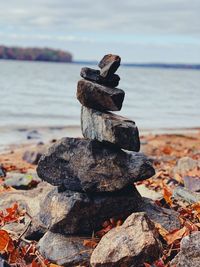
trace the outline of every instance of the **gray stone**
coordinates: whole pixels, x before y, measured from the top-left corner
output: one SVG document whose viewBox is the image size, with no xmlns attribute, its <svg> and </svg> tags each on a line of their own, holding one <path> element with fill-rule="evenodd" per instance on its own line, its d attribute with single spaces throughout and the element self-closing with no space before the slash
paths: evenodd
<svg viewBox="0 0 200 267">
<path fill-rule="evenodd" d="M 113 74 L 113 75 L 108 76 L 110 77 L 105 78 L 101 76 L 99 76 L 99 83 L 106 86 L 111 87 L 117 87 L 119 84 L 120 78 L 117 74 Z"/>
<path fill-rule="evenodd" d="M 90 262 L 92 267 L 120 267 L 124 266 L 129 267 L 138 267 L 143 266 L 143 262 L 151 263 L 157 259 L 158 259 L 161 253 L 162 249 L 161 245 L 158 239 L 157 240 L 158 235 L 155 228 L 153 223 L 150 220 L 145 213 L 134 213 L 125 220 L 122 226 L 114 228 L 104 235 L 97 246 L 94 250 L 92 254 Z"/>
<path fill-rule="evenodd" d="M 46 154 L 41 157 L 37 169 L 38 176 L 48 182 L 54 185 L 63 185 L 66 189 L 75 191 L 96 192 L 103 192 L 116 191 L 122 189 L 136 181 L 147 179 L 155 174 L 154 168 L 153 168 L 151 163 L 143 154 L 134 152 L 126 152 L 116 148 L 107 144 L 104 144 L 98 141 L 78 138 L 62 138 L 61 140 L 56 142 L 49 150 Z"/>
<path fill-rule="evenodd" d="M 200 232 L 198 231 L 196 232 L 194 232 L 187 236 L 182 239 L 180 245 L 180 251 L 172 262 L 171 262 L 170 266 L 183 267 L 199 267 L 200 265 Z"/>
<path fill-rule="evenodd" d="M 37 175 L 32 173 L 33 174 L 27 174 L 11 172 L 11 173 L 8 174 L 6 179 L 4 180 L 3 185 L 8 186 L 10 186 L 16 189 L 29 189 L 36 186 L 40 181 L 41 181 Z"/>
<path fill-rule="evenodd" d="M 189 157 L 183 157 L 178 160 L 177 164 L 174 169 L 174 173 L 177 173 L 183 176 L 188 174 L 186 173 L 191 170 L 192 170 L 197 167 L 200 167 L 200 160 L 195 160 Z"/>
<path fill-rule="evenodd" d="M 142 200 L 133 185 L 132 188 L 128 188 L 120 192 L 112 193 L 88 195 L 84 193 L 80 193 L 71 191 L 65 191 L 61 192 L 59 188 L 53 189 L 46 197 L 41 205 L 39 216 L 40 222 L 52 231 L 63 234 L 92 234 L 92 232 L 100 229 L 103 222 L 113 217 L 118 218 L 122 216 L 126 217 L 133 212 L 138 210 L 141 204 Z"/>
<path fill-rule="evenodd" d="M 80 76 L 85 79 L 92 81 L 97 82 L 99 81 L 100 71 L 98 70 L 93 69 L 86 67 L 85 67 L 81 69 Z"/>
<path fill-rule="evenodd" d="M 6 171 L 3 166 L 0 165 L 0 177 L 6 177 Z"/>
<path fill-rule="evenodd" d="M 183 177 L 184 182 L 184 186 L 189 190 L 195 192 L 196 192 L 200 191 L 200 177 L 186 176 Z"/>
<path fill-rule="evenodd" d="M 101 73 L 100 71 L 102 77 L 106 78 L 114 74 L 120 65 L 121 61 L 121 58 L 117 55 L 107 54 L 109 55 L 105 55 L 99 63 L 98 66 L 100 67 L 101 71 Z"/>
<path fill-rule="evenodd" d="M 103 85 L 111 87 L 117 87 L 119 83 L 120 79 L 120 77 L 118 75 L 114 74 L 108 77 L 109 78 L 105 78 L 101 76 L 100 75 L 100 71 L 98 70 L 93 69 L 85 67 L 81 69 L 81 73 L 80 74 L 83 78 L 91 81 L 96 82 Z"/>
<path fill-rule="evenodd" d="M 107 87 L 103 85 L 86 80 L 83 79 L 78 82 L 77 91 L 77 98 L 83 106 L 103 111 L 108 110 L 114 111 L 118 111 L 121 109 L 125 94 L 123 90 L 116 88 Z"/>
<path fill-rule="evenodd" d="M 10 267 L 10 266 L 0 255 L 0 267 Z"/>
<path fill-rule="evenodd" d="M 179 213 L 171 209 L 167 209 L 162 207 L 160 207 L 154 203 L 155 202 L 147 198 L 143 198 L 142 204 L 139 211 L 141 211 L 145 212 L 152 221 L 159 224 L 168 231 L 170 232 L 176 229 L 179 229 L 181 226 L 179 218 Z"/>
<path fill-rule="evenodd" d="M 83 135 L 85 138 L 98 140 L 102 142 L 103 141 L 109 142 L 114 144 L 121 148 L 128 150 L 135 151 L 139 152 L 140 146 L 139 133 L 137 128 L 134 122 L 125 118 L 112 113 L 107 112 L 103 113 L 99 111 L 82 106 L 81 117 L 81 126 Z"/>
<path fill-rule="evenodd" d="M 39 250 L 43 257 L 56 264 L 61 265 L 66 267 L 85 266 L 89 266 L 89 262 L 90 256 L 93 250 L 89 248 L 84 246 L 83 243 L 84 238 L 72 236 L 66 236 L 48 231 L 40 240 L 37 246 Z"/>
<path fill-rule="evenodd" d="M 36 130 L 31 130 L 33 131 L 29 131 L 27 134 L 27 139 L 40 139 L 41 138 L 41 134 Z"/>
<path fill-rule="evenodd" d="M 200 193 L 194 192 L 191 191 L 183 187 L 179 186 L 177 186 L 173 191 L 173 198 L 183 200 L 181 201 L 185 201 L 191 204 L 194 203 L 199 202 L 200 200 Z"/>
<path fill-rule="evenodd" d="M 37 165 L 39 160 L 43 153 L 44 154 L 46 152 L 47 148 L 47 146 L 42 144 L 38 144 L 40 145 L 34 146 L 34 148 L 31 148 L 23 153 L 22 159 L 27 162 L 31 164 Z"/>
</svg>

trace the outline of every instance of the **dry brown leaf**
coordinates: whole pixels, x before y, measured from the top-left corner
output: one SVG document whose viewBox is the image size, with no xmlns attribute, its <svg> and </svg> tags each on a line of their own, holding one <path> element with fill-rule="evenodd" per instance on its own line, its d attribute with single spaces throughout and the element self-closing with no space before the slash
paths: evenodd
<svg viewBox="0 0 200 267">
<path fill-rule="evenodd" d="M 7 231 L 3 230 L 0 230 L 0 252 L 5 252 L 12 253 L 14 249 L 14 244 L 12 240 Z"/>
<path fill-rule="evenodd" d="M 169 245 L 170 245 L 176 241 L 176 240 L 180 240 L 183 236 L 185 236 L 189 234 L 189 229 L 188 231 L 187 227 L 184 226 L 183 228 L 179 229 L 177 229 L 165 235 L 165 237 L 164 237 L 168 244 Z"/>
<path fill-rule="evenodd" d="M 97 241 L 90 239 L 89 240 L 85 240 L 83 241 L 83 245 L 90 248 L 95 248 L 97 245 L 98 244 Z"/>
<path fill-rule="evenodd" d="M 199 215 L 200 213 L 200 202 L 198 202 L 194 204 L 190 207 L 197 212 Z"/>
<path fill-rule="evenodd" d="M 170 155 L 171 154 L 173 150 L 171 146 L 165 146 L 162 150 L 163 153 L 167 155 Z"/>
<path fill-rule="evenodd" d="M 166 229 L 161 226 L 161 224 L 157 223 L 155 223 L 155 226 L 161 236 L 165 239 L 165 236 L 169 233 Z"/>
<path fill-rule="evenodd" d="M 163 183 L 163 196 L 166 202 L 171 206 L 172 204 L 172 199 L 171 201 L 172 194 L 171 190 Z"/>
</svg>

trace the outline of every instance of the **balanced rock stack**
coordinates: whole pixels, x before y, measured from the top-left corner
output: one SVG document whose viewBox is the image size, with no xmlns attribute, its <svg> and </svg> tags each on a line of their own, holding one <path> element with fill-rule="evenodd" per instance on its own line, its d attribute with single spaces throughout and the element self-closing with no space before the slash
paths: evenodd
<svg viewBox="0 0 200 267">
<path fill-rule="evenodd" d="M 40 219 L 43 224 L 47 226 L 49 230 L 41 240 L 39 244 L 49 239 L 50 240 L 52 235 L 57 233 L 69 238 L 69 242 L 77 242 L 77 236 L 90 235 L 101 228 L 103 222 L 111 217 L 118 218 L 122 216 L 126 217 L 140 209 L 142 199 L 133 184 L 134 182 L 146 179 L 154 175 L 154 169 L 151 163 L 142 153 L 138 153 L 140 146 L 139 134 L 135 122 L 110 112 L 111 111 L 119 111 L 122 106 L 125 94 L 123 90 L 117 88 L 120 78 L 115 72 L 120 65 L 120 57 L 115 55 L 105 55 L 99 64 L 100 70 L 95 70 L 88 68 L 82 68 L 81 75 L 84 79 L 80 80 L 77 87 L 77 97 L 82 105 L 81 118 L 81 125 L 84 138 L 63 138 L 52 146 L 46 154 L 41 157 L 37 169 L 38 176 L 56 187 L 47 196 L 41 208 Z M 45 256 L 49 256 L 46 248 L 40 250 Z M 76 263 L 80 264 L 80 258 Z M 51 241 L 47 244 L 51 246 Z"/>
</svg>

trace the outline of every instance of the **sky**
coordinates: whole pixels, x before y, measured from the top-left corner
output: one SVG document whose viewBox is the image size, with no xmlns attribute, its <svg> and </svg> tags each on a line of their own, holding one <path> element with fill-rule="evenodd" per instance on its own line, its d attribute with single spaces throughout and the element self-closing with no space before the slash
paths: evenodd
<svg viewBox="0 0 200 267">
<path fill-rule="evenodd" d="M 141 63 L 149 62 L 184 63 L 200 63 L 200 0 L 101 0 L 99 1 L 91 0 L 0 0 L 0 44 L 5 45 L 15 45 L 27 47 L 33 47 L 33 46 L 63 49 L 72 53 L 75 60 L 98 60 L 105 54 L 110 53 L 119 54 L 122 58 L 123 62 L 137 62 Z"/>
</svg>

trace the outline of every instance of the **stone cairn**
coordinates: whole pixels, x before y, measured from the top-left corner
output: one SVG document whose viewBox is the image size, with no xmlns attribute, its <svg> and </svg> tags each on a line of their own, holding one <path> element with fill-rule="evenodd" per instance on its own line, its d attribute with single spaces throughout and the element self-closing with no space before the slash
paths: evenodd
<svg viewBox="0 0 200 267">
<path fill-rule="evenodd" d="M 36 171 L 41 178 L 56 187 L 48 194 L 41 207 L 40 220 L 49 230 L 39 242 L 40 250 L 43 255 L 51 259 L 54 256 L 49 251 L 55 234 L 65 236 L 65 247 L 68 247 L 68 253 L 71 260 L 69 267 L 84 261 L 82 258 L 72 257 L 75 246 L 83 250 L 81 236 L 91 236 L 93 232 L 101 229 L 102 223 L 110 218 L 117 218 L 126 217 L 133 213 L 138 211 L 142 202 L 142 198 L 133 184 L 135 182 L 146 179 L 154 175 L 155 171 L 151 163 L 146 156 L 138 152 L 140 148 L 139 134 L 135 122 L 123 117 L 110 112 L 111 111 L 119 111 L 122 106 L 125 94 L 123 90 L 116 88 L 119 83 L 120 77 L 115 73 L 120 65 L 121 58 L 119 56 L 110 54 L 103 57 L 98 65 L 101 70 L 96 70 L 85 67 L 81 71 L 82 79 L 78 82 L 77 91 L 77 98 L 82 105 L 81 116 L 81 127 L 84 138 L 63 138 L 50 147 L 48 152 L 41 157 Z M 60 264 L 68 264 L 61 261 Z"/>
</svg>

